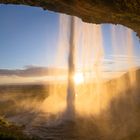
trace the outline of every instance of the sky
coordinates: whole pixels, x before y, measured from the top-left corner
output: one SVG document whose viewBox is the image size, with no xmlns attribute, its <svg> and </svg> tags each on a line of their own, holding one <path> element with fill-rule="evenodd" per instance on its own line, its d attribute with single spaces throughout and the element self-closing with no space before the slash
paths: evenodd
<svg viewBox="0 0 140 140">
<path fill-rule="evenodd" d="M 27 6 L 5 5 L 0 5 L 0 74 L 0 78 L 4 78 L 7 79 L 7 77 L 1 77 L 5 74 L 1 70 L 10 70 L 11 76 L 15 75 L 16 70 L 20 70 L 25 69 L 25 73 L 26 72 L 31 69 L 36 67 L 41 69 L 41 72 L 43 68 L 50 67 L 54 67 L 55 57 L 57 53 L 59 37 L 59 13 L 57 13 L 41 9 L 41 8 Z M 115 34 L 120 40 L 116 41 L 118 46 L 120 46 L 120 52 L 122 52 L 122 41 L 125 36 L 124 32 L 128 29 L 122 26 L 118 26 L 113 27 L 108 24 L 101 25 L 102 29 L 103 41 L 105 54 L 105 58 L 106 64 L 113 59 L 121 61 L 126 60 L 127 56 L 123 54 L 113 54 L 112 49 L 112 41 L 111 37 L 112 29 L 116 30 Z M 134 52 L 136 59 L 137 63 L 140 67 L 140 43 L 138 37 L 136 37 L 136 33 L 132 31 L 132 37 L 134 45 Z M 109 65 L 108 68 L 113 69 Z M 123 30 L 123 33 L 120 32 Z M 124 46 L 127 44 L 123 44 Z"/>
<path fill-rule="evenodd" d="M 59 20 L 58 19 L 59 17 L 57 13 L 42 10 L 41 8 L 37 8 L 26 6 L 0 5 L 0 68 L 13 69 L 21 68 L 27 65 L 48 66 L 50 66 L 52 62 L 54 56 L 56 52 L 54 50 L 56 49 L 57 45 Z"/>
</svg>

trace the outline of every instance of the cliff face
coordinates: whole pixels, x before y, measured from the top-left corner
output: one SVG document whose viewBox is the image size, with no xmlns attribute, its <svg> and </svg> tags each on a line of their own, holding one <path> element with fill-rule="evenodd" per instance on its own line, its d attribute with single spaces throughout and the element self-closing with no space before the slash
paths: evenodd
<svg viewBox="0 0 140 140">
<path fill-rule="evenodd" d="M 140 38 L 140 0 L 37 0 L 0 0 L 0 3 L 7 4 L 21 4 L 39 7 L 41 7 L 45 10 L 47 9 L 53 11 L 64 13 L 77 16 L 81 18 L 82 18 L 83 21 L 92 23 L 96 23 L 101 24 L 99 23 L 104 23 L 121 24 L 130 28 L 137 32 L 137 33 Z"/>
</svg>

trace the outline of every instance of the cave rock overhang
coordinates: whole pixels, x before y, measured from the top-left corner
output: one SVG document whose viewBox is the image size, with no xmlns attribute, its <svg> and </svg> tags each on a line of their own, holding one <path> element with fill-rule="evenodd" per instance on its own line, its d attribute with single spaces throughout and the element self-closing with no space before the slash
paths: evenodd
<svg viewBox="0 0 140 140">
<path fill-rule="evenodd" d="M 131 0 L 133 1 L 127 0 L 0 0 L 0 4 L 19 4 L 26 5 L 30 6 L 41 7 L 45 10 L 49 10 L 57 12 L 65 13 L 67 14 L 76 16 L 81 18 L 83 21 L 91 23 L 95 23 L 99 24 L 103 23 L 120 24 L 130 28 L 137 33 L 137 34 L 140 38 L 140 26 L 139 28 L 140 22 L 140 0 Z"/>
</svg>

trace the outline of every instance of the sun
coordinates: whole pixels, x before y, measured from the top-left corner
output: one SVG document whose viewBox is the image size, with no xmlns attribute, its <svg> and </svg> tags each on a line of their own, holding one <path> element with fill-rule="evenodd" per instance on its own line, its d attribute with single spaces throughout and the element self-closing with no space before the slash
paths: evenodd
<svg viewBox="0 0 140 140">
<path fill-rule="evenodd" d="M 75 84 L 80 84 L 84 82 L 84 77 L 82 73 L 78 72 L 79 73 L 75 73 L 74 76 L 74 80 Z"/>
</svg>

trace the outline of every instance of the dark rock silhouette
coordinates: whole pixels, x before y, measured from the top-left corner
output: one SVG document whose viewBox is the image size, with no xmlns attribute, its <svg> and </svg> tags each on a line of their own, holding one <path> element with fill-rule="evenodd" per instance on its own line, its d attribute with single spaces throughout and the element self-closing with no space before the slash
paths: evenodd
<svg viewBox="0 0 140 140">
<path fill-rule="evenodd" d="M 53 11 L 65 13 L 70 15 L 74 15 L 79 17 L 82 18 L 83 21 L 87 22 L 96 23 L 100 23 L 98 24 L 104 23 L 121 24 L 130 28 L 131 28 L 138 33 L 139 37 L 140 35 L 140 27 L 139 29 L 140 21 L 140 1 L 138 0 L 92 0 L 37 0 L 39 1 L 31 0 L 0 0 L 0 3 L 11 4 L 22 4 L 31 6 L 42 7 L 43 9 L 47 9 Z"/>
</svg>

